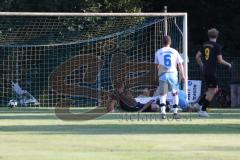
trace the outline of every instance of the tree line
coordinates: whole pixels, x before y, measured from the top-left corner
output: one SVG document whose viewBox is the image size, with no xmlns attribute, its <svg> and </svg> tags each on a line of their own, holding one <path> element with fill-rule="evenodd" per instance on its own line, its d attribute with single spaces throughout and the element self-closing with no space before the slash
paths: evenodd
<svg viewBox="0 0 240 160">
<path fill-rule="evenodd" d="M 240 24 L 240 1 L 238 0 L 191 0 L 122 0 L 50 0 L 2 0 L 0 2 L 0 11 L 9 11 L 42 12 L 162 12 L 165 5 L 168 5 L 168 12 L 187 12 L 189 19 L 189 47 L 190 55 L 194 54 L 203 41 L 207 40 L 207 35 L 206 33 L 209 28 L 214 27 L 218 28 L 220 32 L 219 42 L 223 45 L 223 53 L 229 56 L 239 56 L 240 54 L 238 52 L 240 48 L 239 41 L 240 43 L 240 32 L 239 28 Z"/>
</svg>

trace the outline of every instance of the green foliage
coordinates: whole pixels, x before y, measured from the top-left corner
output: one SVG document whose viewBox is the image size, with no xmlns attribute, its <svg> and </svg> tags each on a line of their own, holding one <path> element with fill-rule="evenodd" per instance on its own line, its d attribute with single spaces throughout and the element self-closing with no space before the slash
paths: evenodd
<svg viewBox="0 0 240 160">
<path fill-rule="evenodd" d="M 189 37 L 190 53 L 193 55 L 198 47 L 203 41 L 207 40 L 206 32 L 208 28 L 213 27 L 217 27 L 220 31 L 220 37 L 219 42 L 223 45 L 224 53 L 225 55 L 227 53 L 233 56 L 238 56 L 236 53 L 240 48 L 238 44 L 240 40 L 240 31 L 238 28 L 240 24 L 240 14 L 239 10 L 240 6 L 240 0 L 223 0 L 219 1 L 213 0 L 201 0 L 197 1 L 197 3 L 193 0 L 189 1 L 183 0 L 140 0 L 50 0 L 4 0 L 0 0 L 0 11 L 24 11 L 47 12 L 142 12 L 162 12 L 165 5 L 168 5 L 168 12 L 188 12 L 189 18 Z"/>
<path fill-rule="evenodd" d="M 2 0 L 4 1 L 0 1 L 0 11 L 39 11 L 44 12 L 42 11 L 49 12 L 140 12 L 141 10 L 141 0 L 85 0 L 79 1 L 81 0 L 50 0 L 52 1 L 46 0 L 15 0 L 17 1 L 11 0 Z"/>
</svg>

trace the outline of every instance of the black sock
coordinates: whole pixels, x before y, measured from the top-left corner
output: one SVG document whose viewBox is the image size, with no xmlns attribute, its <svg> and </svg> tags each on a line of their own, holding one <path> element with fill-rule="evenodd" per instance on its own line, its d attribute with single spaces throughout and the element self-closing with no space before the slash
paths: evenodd
<svg viewBox="0 0 240 160">
<path fill-rule="evenodd" d="M 173 108 L 178 108 L 178 105 L 174 104 L 176 105 L 173 105 Z"/>
<path fill-rule="evenodd" d="M 200 99 L 198 103 L 201 107 L 202 106 L 206 96 L 206 94 L 204 94 Z"/>
<path fill-rule="evenodd" d="M 161 102 L 160 107 L 163 107 L 167 105 L 163 103 L 162 103 Z"/>
<path fill-rule="evenodd" d="M 201 103 L 203 103 L 202 107 L 202 111 L 206 111 L 206 110 L 210 103 L 208 100 L 204 99 L 205 100 Z"/>
</svg>

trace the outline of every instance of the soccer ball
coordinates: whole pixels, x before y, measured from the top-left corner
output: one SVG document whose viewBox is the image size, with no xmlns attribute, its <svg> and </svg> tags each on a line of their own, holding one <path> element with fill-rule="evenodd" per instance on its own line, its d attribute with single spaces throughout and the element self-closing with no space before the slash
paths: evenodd
<svg viewBox="0 0 240 160">
<path fill-rule="evenodd" d="M 17 100 L 11 99 L 8 104 L 8 106 L 12 108 L 17 106 L 18 104 Z"/>
</svg>

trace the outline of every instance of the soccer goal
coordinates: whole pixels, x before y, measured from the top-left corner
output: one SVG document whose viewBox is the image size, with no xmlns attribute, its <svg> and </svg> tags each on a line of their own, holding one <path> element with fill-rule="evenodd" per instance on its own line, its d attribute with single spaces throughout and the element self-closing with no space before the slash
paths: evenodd
<svg viewBox="0 0 240 160">
<path fill-rule="evenodd" d="M 14 100 L 18 101 L 20 105 L 27 106 L 37 105 L 38 106 L 74 106 L 79 107 L 88 106 L 100 106 L 104 104 L 115 87 L 117 81 L 124 81 L 129 89 L 137 96 L 142 89 L 148 88 L 153 92 L 156 88 L 158 84 L 158 79 L 155 71 L 154 58 L 155 51 L 162 47 L 162 37 L 169 34 L 172 38 L 172 46 L 182 54 L 185 60 L 185 73 L 187 74 L 187 13 L 58 13 L 0 12 L 0 86 L 0 103 L 5 106 L 10 100 Z M 188 89 L 186 83 L 184 89 Z"/>
</svg>

